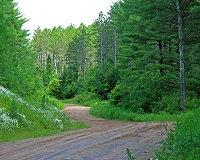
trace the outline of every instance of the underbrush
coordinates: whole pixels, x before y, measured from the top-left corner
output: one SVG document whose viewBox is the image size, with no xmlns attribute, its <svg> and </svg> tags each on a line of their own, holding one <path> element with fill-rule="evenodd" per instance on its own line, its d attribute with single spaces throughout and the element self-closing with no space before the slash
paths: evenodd
<svg viewBox="0 0 200 160">
<path fill-rule="evenodd" d="M 64 100 L 61 102 L 66 103 L 67 103 L 83 105 L 91 107 L 90 112 L 90 114 L 96 117 L 107 119 L 118 120 L 130 121 L 141 122 L 166 122 L 164 121 L 172 122 L 176 122 L 176 120 L 186 114 L 187 113 L 177 112 L 177 114 L 171 114 L 167 112 L 163 111 L 158 113 L 144 113 L 143 110 L 136 112 L 134 112 L 131 110 L 118 107 L 117 107 L 110 105 L 109 101 L 104 101 L 100 100 L 96 94 L 91 93 L 87 92 L 88 93 L 82 93 L 78 95 L 71 99 Z"/>
<path fill-rule="evenodd" d="M 75 98 L 70 99 L 66 99 L 62 101 L 63 103 L 74 104 L 78 104 L 88 106 L 90 107 L 94 105 L 95 104 L 96 104 L 100 101 L 97 95 L 93 93 L 88 92 L 84 92 L 84 93 L 79 94 L 74 97 Z"/>
<path fill-rule="evenodd" d="M 159 160 L 169 160 L 167 159 L 174 160 L 200 160 L 200 108 L 190 111 L 189 111 L 181 116 L 177 119 L 177 123 L 174 130 L 169 131 L 167 135 L 168 135 L 168 138 L 164 141 L 162 142 L 162 146 L 156 153 L 157 156 Z"/>
<path fill-rule="evenodd" d="M 70 121 L 66 114 L 59 110 L 64 107 L 60 101 L 56 100 L 44 95 L 42 96 L 34 97 L 30 98 L 25 101 L 13 93 L 6 89 L 0 86 L 0 140 L 1 142 L 17 140 L 27 138 L 33 138 L 43 136 L 51 135 L 56 133 L 60 133 L 64 131 L 67 131 L 75 129 L 83 128 L 87 127 L 85 124 L 76 122 L 75 123 Z"/>
<path fill-rule="evenodd" d="M 127 121 L 142 122 L 148 122 L 146 121 L 152 122 L 150 121 L 155 122 L 172 121 L 176 121 L 177 117 L 181 116 L 181 114 L 179 115 L 169 115 L 171 114 L 164 112 L 159 113 L 161 114 L 152 114 L 154 113 L 148 114 L 144 114 L 134 113 L 133 111 L 124 109 L 122 108 L 111 106 L 108 101 L 100 101 L 102 102 L 98 102 L 94 103 L 90 110 L 90 114 L 94 116 L 99 117 L 106 119 L 123 120 Z"/>
</svg>

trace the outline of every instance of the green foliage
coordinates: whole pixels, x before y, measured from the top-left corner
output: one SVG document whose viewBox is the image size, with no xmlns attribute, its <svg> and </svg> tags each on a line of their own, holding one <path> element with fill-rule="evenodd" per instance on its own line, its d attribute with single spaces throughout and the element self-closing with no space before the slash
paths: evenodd
<svg viewBox="0 0 200 160">
<path fill-rule="evenodd" d="M 198 98 L 196 97 L 198 96 L 188 96 L 187 99 L 187 109 L 189 110 L 196 109 L 200 107 L 200 99 Z"/>
<path fill-rule="evenodd" d="M 163 95 L 163 96 L 159 101 L 154 103 L 153 105 L 152 103 L 152 112 L 154 113 L 158 113 L 163 111 L 167 112 L 171 114 L 180 112 L 182 110 L 180 102 L 180 95 L 178 95 L 173 93 L 168 95 Z"/>
<path fill-rule="evenodd" d="M 63 109 L 64 105 L 57 100 L 44 95 L 36 95 L 28 100 L 25 101 L 13 93 L 6 89 L 1 87 L 0 90 L 0 129 L 1 127 L 0 134 L 0 141 L 7 141 L 20 139 L 27 138 L 31 138 L 40 136 L 51 135 L 57 133 L 74 129 L 83 128 L 88 127 L 84 124 L 75 122 L 75 123 L 71 122 L 65 113 L 58 109 Z"/>
<path fill-rule="evenodd" d="M 135 159 L 132 155 L 131 151 L 128 149 L 127 148 L 126 153 L 128 157 L 128 160 L 135 160 Z"/>
<path fill-rule="evenodd" d="M 196 110 L 188 112 L 188 113 L 184 115 L 179 118 L 175 127 L 175 129 L 169 131 L 168 133 L 168 137 L 163 143 L 163 145 L 159 151 L 157 151 L 157 155 L 159 159 L 164 160 L 172 159 L 174 160 L 178 160 L 182 159 L 187 160 L 191 160 L 195 159 L 198 160 L 200 156 L 200 109 L 196 109 Z"/>
<path fill-rule="evenodd" d="M 149 114 L 145 113 L 147 114 L 136 113 L 131 110 L 128 110 L 110 105 L 108 101 L 97 101 L 91 105 L 90 114 L 92 114 L 94 116 L 107 119 L 120 120 L 130 121 L 139 122 L 144 122 L 151 121 L 149 122 L 167 121 L 176 121 L 176 119 L 180 116 L 175 114 L 174 115 L 170 115 L 170 114 L 166 112 L 162 112 L 159 114 L 152 114 L 154 113 Z"/>
<path fill-rule="evenodd" d="M 152 112 L 152 110 L 151 105 L 156 102 L 157 102 L 161 99 L 163 94 L 168 93 L 173 91 L 173 88 L 170 87 L 166 85 L 167 81 L 169 83 L 170 79 L 166 76 L 162 76 L 159 72 L 141 72 L 131 71 L 133 72 L 127 71 L 128 72 L 124 71 L 124 74 L 121 79 L 121 83 L 114 88 L 109 95 L 109 101 L 110 101 L 112 105 L 120 107 L 127 109 L 130 109 L 135 112 L 139 113 L 148 112 Z"/>
<path fill-rule="evenodd" d="M 35 68 L 34 64 L 36 59 L 36 57 L 31 50 L 29 46 L 29 42 L 27 38 L 28 34 L 27 31 L 22 29 L 22 26 L 26 21 L 21 15 L 15 4 L 13 0 L 5 1 L 0 0 L 0 4 L 1 8 L 0 15 L 1 22 L 0 23 L 0 61 L 1 59 L 0 68 L 0 75 L 4 77 L 1 78 L 1 84 L 7 88 L 8 88 L 24 97 L 31 95 L 34 91 L 36 85 L 34 76 Z"/>
<path fill-rule="evenodd" d="M 178 42 L 179 38 L 178 34 L 176 5 L 175 1 L 163 2 L 159 0 L 151 0 L 147 1 L 137 0 L 125 0 L 114 3 L 108 15 L 104 15 L 102 11 L 93 25 L 87 26 L 82 23 L 77 29 L 72 25 L 66 28 L 58 27 L 51 29 L 37 29 L 31 43 L 34 51 L 38 56 L 37 64 L 41 70 L 46 70 L 46 72 L 40 74 L 43 79 L 44 85 L 48 86 L 49 82 L 56 76 L 60 80 L 60 89 L 55 92 L 54 96 L 60 99 L 71 98 L 83 92 L 91 92 L 97 94 L 102 99 L 109 100 L 112 105 L 131 110 L 137 113 L 158 113 L 162 111 L 168 112 L 172 114 L 180 111 L 179 96 L 180 89 L 179 74 L 179 46 Z M 200 58 L 198 53 L 199 49 L 199 28 L 198 17 L 199 1 L 195 0 L 194 2 L 190 1 L 183 4 L 185 19 L 184 31 L 185 35 L 186 67 L 187 94 L 188 92 L 187 105 L 188 109 L 198 105 L 198 101 L 194 99 L 199 97 L 199 60 Z"/>
<path fill-rule="evenodd" d="M 182 110 L 180 102 L 180 95 L 175 93 L 172 93 L 168 95 L 163 95 L 163 97 L 158 101 L 152 104 L 152 112 L 154 113 L 158 113 L 163 111 L 172 114 L 181 112 Z M 188 96 L 186 100 L 187 100 L 187 110 L 190 110 L 199 108 L 200 104 L 200 100 L 193 95 L 194 96 Z"/>
<path fill-rule="evenodd" d="M 60 80 L 56 78 L 52 79 L 54 80 L 51 80 L 48 86 L 47 91 L 48 95 L 52 96 L 50 97 L 58 98 L 59 100 L 60 96 Z"/>
<path fill-rule="evenodd" d="M 127 107 L 126 106 L 126 105 L 123 99 L 128 95 L 129 95 L 129 93 L 127 89 L 127 88 L 129 88 L 124 85 L 116 85 L 116 86 L 111 92 L 109 95 L 109 101 L 110 101 L 112 105 L 117 106 L 122 106 L 126 108 L 129 108 Z"/>
<path fill-rule="evenodd" d="M 71 98 L 75 96 L 77 94 L 78 90 L 79 80 L 78 82 L 78 77 L 77 73 L 76 68 L 72 67 L 74 66 L 68 66 L 70 67 L 66 68 L 60 78 L 61 84 L 60 82 L 60 87 L 61 97 L 62 99 Z"/>
<path fill-rule="evenodd" d="M 92 106 L 97 103 L 99 102 L 99 100 L 98 95 L 90 92 L 83 92 L 77 95 L 72 99 L 63 100 L 63 103 L 78 104 L 84 105 L 87 106 Z"/>
<path fill-rule="evenodd" d="M 135 75 L 127 74 L 122 82 L 126 82 L 125 78 L 132 79 L 133 83 L 128 83 L 129 86 L 135 86 L 133 87 L 127 87 L 127 94 L 129 97 L 125 102 L 129 102 L 123 107 L 132 107 L 136 112 L 138 107 L 146 111 L 151 111 L 150 105 L 152 105 L 151 102 L 156 102 L 160 100 L 164 101 L 166 95 L 177 93 L 179 83 L 180 85 L 178 71 L 179 73 L 179 61 L 178 63 L 179 54 L 178 50 L 179 46 L 178 42 L 179 38 L 178 34 L 177 15 L 176 5 L 175 1 L 170 0 L 166 3 L 159 0 L 151 0 L 147 1 L 137 0 L 124 0 L 114 4 L 110 12 L 110 18 L 112 19 L 117 31 L 118 45 L 118 66 L 122 69 L 131 70 L 135 72 L 142 72 L 141 79 L 137 78 L 135 84 Z M 199 48 L 199 40 L 198 36 L 199 30 L 198 10 L 200 5 L 198 0 L 187 2 L 184 0 L 182 2 L 182 11 L 184 15 L 185 52 L 187 53 L 185 58 L 187 91 L 193 92 L 199 96 L 199 62 L 199 56 L 198 52 Z M 173 108 L 179 111 L 179 102 L 175 102 L 175 98 L 173 102 L 171 101 L 168 107 L 169 112 L 173 112 Z M 149 80 L 144 78 L 145 73 L 149 74 L 149 71 L 155 73 L 148 77 Z M 112 101 L 113 103 L 118 95 L 115 91 L 116 96 L 111 94 Z M 120 87 L 125 88 L 127 84 L 123 85 L 120 83 Z M 160 72 L 160 77 L 157 76 L 156 72 Z M 145 92 L 144 85 L 147 89 Z M 148 86 L 152 84 L 152 88 Z M 156 81 L 158 77 L 159 81 Z M 157 101 L 155 97 L 158 97 Z"/>
<path fill-rule="evenodd" d="M 108 99 L 108 95 L 110 92 L 115 86 L 117 81 L 118 81 L 119 77 L 118 72 L 114 67 L 109 64 L 107 64 L 102 67 L 98 66 L 89 71 L 88 78 L 86 79 L 86 83 L 87 89 L 90 93 L 91 92 L 98 94 L 102 99 Z"/>
<path fill-rule="evenodd" d="M 77 82 L 72 82 L 71 84 L 67 85 L 64 86 L 64 89 L 62 93 L 63 94 L 62 98 L 70 98 L 74 97 L 77 93 L 78 91 Z"/>
</svg>

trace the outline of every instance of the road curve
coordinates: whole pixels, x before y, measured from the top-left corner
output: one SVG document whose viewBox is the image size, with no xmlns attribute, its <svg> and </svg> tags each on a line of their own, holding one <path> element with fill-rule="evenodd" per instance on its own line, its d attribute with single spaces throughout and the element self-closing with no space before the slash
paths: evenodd
<svg viewBox="0 0 200 160">
<path fill-rule="evenodd" d="M 146 160 L 150 158 L 153 153 L 154 149 L 159 146 L 160 141 L 166 138 L 164 126 L 165 123 L 136 122 L 127 122 L 106 120 L 98 118 L 92 117 L 89 113 L 89 107 L 78 106 L 70 104 L 68 104 L 64 110 L 65 113 L 68 114 L 73 121 L 81 121 L 91 126 L 91 128 L 68 132 L 65 133 L 47 137 L 30 139 L 22 140 L 15 142 L 4 143 L 0 143 L 0 160 L 59 160 L 127 160 L 126 149 L 129 148 L 135 156 L 137 160 Z M 169 122 L 169 126 L 172 126 Z"/>
</svg>

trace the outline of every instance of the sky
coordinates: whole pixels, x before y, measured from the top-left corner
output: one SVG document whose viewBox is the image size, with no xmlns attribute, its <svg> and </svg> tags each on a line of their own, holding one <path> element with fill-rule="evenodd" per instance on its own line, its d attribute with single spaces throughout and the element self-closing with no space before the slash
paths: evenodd
<svg viewBox="0 0 200 160">
<path fill-rule="evenodd" d="M 18 8 L 25 18 L 29 20 L 29 21 L 24 24 L 23 28 L 28 30 L 30 31 L 29 33 L 33 34 L 35 29 L 39 27 L 42 29 L 47 28 L 53 28 L 54 26 L 58 27 L 59 26 L 65 28 L 71 24 L 74 24 L 77 28 L 82 21 L 85 25 L 89 25 L 93 23 L 95 19 L 97 19 L 100 12 L 102 11 L 106 13 L 110 10 L 110 6 L 115 2 L 119 0 L 16 0 L 14 1 L 18 3 Z"/>
</svg>

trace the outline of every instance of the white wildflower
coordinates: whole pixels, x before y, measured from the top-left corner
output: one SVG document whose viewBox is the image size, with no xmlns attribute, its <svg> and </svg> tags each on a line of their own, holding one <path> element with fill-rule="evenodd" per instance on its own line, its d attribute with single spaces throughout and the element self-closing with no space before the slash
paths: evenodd
<svg viewBox="0 0 200 160">
<path fill-rule="evenodd" d="M 63 127 L 62 120 L 60 120 L 57 118 L 53 121 L 58 124 L 61 129 L 63 129 Z"/>
<path fill-rule="evenodd" d="M 0 128 L 3 130 L 7 130 L 12 131 L 20 126 L 18 126 L 18 121 L 15 119 L 11 119 L 13 118 L 9 117 L 9 114 L 4 111 L 6 110 L 2 109 L 0 111 Z"/>
</svg>

